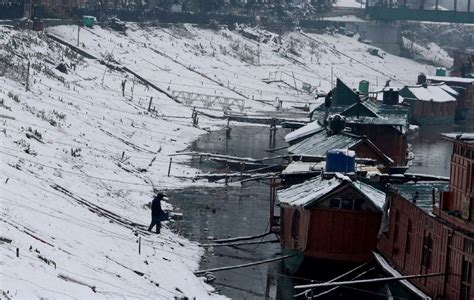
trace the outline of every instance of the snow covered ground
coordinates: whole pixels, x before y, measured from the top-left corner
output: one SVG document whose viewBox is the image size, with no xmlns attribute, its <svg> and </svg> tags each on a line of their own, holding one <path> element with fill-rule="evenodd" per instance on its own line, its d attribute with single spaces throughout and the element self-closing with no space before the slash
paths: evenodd
<svg viewBox="0 0 474 300">
<path fill-rule="evenodd" d="M 35 298 L 63 299 L 118 298 L 170 298 L 177 296 L 208 298 L 213 289 L 191 273 L 198 268 L 201 252 L 196 244 L 183 239 L 164 228 L 161 235 L 150 234 L 145 230 L 151 214 L 147 205 L 153 194 L 153 185 L 158 189 L 183 186 L 190 184 L 175 177 L 167 177 L 168 159 L 166 155 L 185 148 L 199 134 L 205 132 L 191 126 L 191 110 L 157 94 L 139 83 L 135 83 L 133 99 L 129 87 L 124 98 L 119 88 L 124 73 L 107 71 L 104 66 L 93 60 L 86 60 L 34 33 L 19 32 L 0 27 L 2 58 L 12 63 L 6 75 L 0 78 L 0 118 L 2 122 L 0 142 L 0 206 L 1 236 L 0 247 L 0 298 L 30 299 Z M 188 176 L 196 171 L 183 166 L 176 157 L 172 169 L 172 175 Z M 25 91 L 23 71 L 27 61 L 21 57 L 29 57 L 31 62 L 30 91 Z M 77 65 L 64 74 L 53 68 L 60 62 Z M 147 112 L 148 100 L 152 95 L 158 110 L 153 117 Z M 141 238 L 141 253 L 139 256 L 137 240 Z"/>
<path fill-rule="evenodd" d="M 334 36 L 291 32 L 274 39 L 266 39 L 267 31 L 248 28 L 243 30 L 245 34 L 225 29 L 217 31 L 197 28 L 189 25 L 177 26 L 169 28 L 142 28 L 132 24 L 125 35 L 106 29 L 97 28 L 81 30 L 81 45 L 86 51 L 102 57 L 108 52 L 113 52 L 114 59 L 134 70 L 139 70 L 146 78 L 167 91 L 200 93 L 207 95 L 218 95 L 246 100 L 244 113 L 274 110 L 274 105 L 277 100 L 283 101 L 283 109 L 302 102 L 313 101 L 313 97 L 302 90 L 304 82 L 319 90 L 326 91 L 331 88 L 331 66 L 333 69 L 333 82 L 339 77 L 355 88 L 362 79 L 369 80 L 374 88 L 382 87 L 388 78 L 399 84 L 415 83 L 418 73 L 434 74 L 433 68 L 402 58 L 387 54 L 384 59 L 370 55 L 367 51 L 371 46 L 360 43 L 354 38 L 338 35 Z M 60 26 L 51 28 L 47 31 L 72 43 L 76 43 L 77 29 L 73 26 Z M 260 36 L 262 42 L 249 38 L 249 34 L 253 36 Z M 261 100 L 270 106 L 254 100 Z M 199 107 L 199 102 L 192 105 Z"/>
<path fill-rule="evenodd" d="M 85 59 L 41 34 L 15 31 L 6 27 L 0 27 L 0 219 L 0 298 L 43 298 L 56 299 L 79 298 L 168 298 L 184 296 L 205 299 L 216 296 L 212 288 L 194 275 L 202 252 L 196 244 L 180 238 L 165 228 L 159 236 L 145 232 L 150 213 L 148 205 L 155 189 L 177 188 L 197 184 L 188 179 L 198 172 L 185 165 L 186 158 L 173 157 L 171 176 L 167 175 L 170 154 L 183 150 L 204 130 L 192 127 L 192 106 L 216 114 L 223 114 L 222 108 L 217 102 L 205 108 L 205 102 L 195 102 L 186 106 L 143 84 L 127 73 L 109 70 L 97 60 Z M 266 31 L 247 28 L 240 32 L 225 29 L 217 31 L 201 29 L 187 25 L 168 28 L 143 28 L 131 23 L 126 35 L 106 29 L 80 29 L 81 48 L 100 58 L 126 66 L 169 93 L 191 93 L 202 96 L 221 96 L 246 102 L 242 113 L 273 112 L 275 100 L 283 100 L 283 109 L 314 100 L 314 95 L 303 91 L 303 82 L 322 92 L 331 88 L 331 72 L 356 88 L 358 80 L 367 79 L 376 90 L 389 79 L 399 84 L 414 83 L 419 72 L 434 74 L 434 68 L 388 54 L 381 58 L 368 54 L 369 46 L 349 37 L 292 32 L 276 38 Z M 60 26 L 48 30 L 75 45 L 76 26 Z M 199 127 L 215 129 L 224 122 L 199 116 Z M 29 92 L 25 87 L 28 59 L 30 63 Z M 67 74 L 54 69 L 60 63 L 67 64 Z M 261 42 L 251 39 L 252 34 L 261 35 Z M 126 79 L 125 97 L 122 95 L 121 84 Z M 230 105 L 232 111 L 241 111 L 236 105 Z M 148 111 L 151 96 L 153 113 Z"/>
<path fill-rule="evenodd" d="M 421 45 L 418 43 L 414 42 L 407 38 L 403 37 L 402 39 L 405 50 L 406 49 L 412 53 L 415 59 L 420 59 L 429 62 L 433 63 L 435 65 L 447 68 L 451 68 L 453 64 L 453 60 L 445 50 L 441 48 L 436 44 L 432 42 L 429 43 L 425 46 Z"/>
</svg>

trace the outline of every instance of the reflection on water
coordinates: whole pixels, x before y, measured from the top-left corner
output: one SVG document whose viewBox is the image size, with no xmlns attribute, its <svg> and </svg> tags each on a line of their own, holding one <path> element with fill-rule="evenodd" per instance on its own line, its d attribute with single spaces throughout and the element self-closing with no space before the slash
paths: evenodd
<svg viewBox="0 0 474 300">
<path fill-rule="evenodd" d="M 265 182 L 250 182 L 242 186 L 233 186 L 218 188 L 193 188 L 169 192 L 171 201 L 175 207 L 179 207 L 184 216 L 184 220 L 173 224 L 174 229 L 187 238 L 204 243 L 210 243 L 209 237 L 222 238 L 260 234 L 268 230 L 269 220 L 269 185 Z M 292 299 L 295 281 L 281 271 L 280 262 L 226 271 L 215 272 L 216 280 L 213 284 L 219 292 L 234 299 Z M 269 128 L 264 126 L 244 127 L 232 127 L 231 139 L 226 139 L 224 129 L 201 137 L 193 143 L 191 150 L 237 156 L 258 158 L 270 156 L 265 150 L 285 146 L 283 138 L 287 131 L 278 128 L 275 146 L 269 146 Z M 451 144 L 442 140 L 438 133 L 458 131 L 474 132 L 474 124 L 470 123 L 447 128 L 424 128 L 410 140 L 415 157 L 410 172 L 449 176 Z M 280 254 L 280 244 L 262 244 L 237 247 L 216 247 L 207 249 L 199 268 L 204 269 L 241 264 L 264 259 Z M 368 299 L 369 294 L 358 295 L 355 290 L 340 289 L 347 293 L 336 292 L 329 294 L 326 299 Z M 204 171 L 209 171 L 221 168 L 219 164 L 194 160 L 191 165 Z M 298 283 L 309 283 L 300 279 Z M 318 272 L 325 272 L 324 268 Z"/>
<path fill-rule="evenodd" d="M 462 124 L 448 125 L 437 127 L 435 126 L 420 128 L 420 132 L 408 141 L 412 144 L 412 150 L 415 156 L 409 171 L 413 173 L 422 173 L 440 176 L 449 176 L 450 168 L 450 163 L 452 148 L 452 144 L 442 139 L 439 133 L 458 132 L 474 132 L 474 122 L 470 121 Z"/>
<path fill-rule="evenodd" d="M 204 243 L 211 243 L 209 237 L 220 239 L 231 237 L 255 235 L 269 231 L 269 192 L 270 188 L 267 182 L 249 182 L 244 185 L 213 188 L 186 189 L 181 191 L 172 191 L 168 192 L 171 201 L 175 207 L 179 207 L 184 216 L 184 220 L 174 224 L 175 229 L 186 238 Z M 213 284 L 220 293 L 235 299 L 277 299 L 277 286 L 288 286 L 286 298 L 292 298 L 293 281 L 283 275 L 279 263 L 275 262 L 246 268 L 215 272 L 216 280 Z M 279 128 L 277 132 L 275 145 L 269 145 L 269 126 L 241 126 L 232 128 L 231 139 L 226 139 L 224 129 L 202 136 L 192 144 L 191 150 L 195 151 L 224 154 L 234 156 L 260 158 L 275 155 L 266 151 L 267 149 L 285 146 L 283 138 L 288 131 Z M 278 243 L 265 244 L 236 247 L 215 247 L 207 249 L 200 266 L 203 269 L 248 263 L 272 257 L 280 254 L 281 249 Z M 223 166 L 207 161 L 200 164 L 199 160 L 194 160 L 191 165 L 204 171 L 212 171 Z M 275 236 L 269 236 L 264 239 L 272 240 Z"/>
</svg>

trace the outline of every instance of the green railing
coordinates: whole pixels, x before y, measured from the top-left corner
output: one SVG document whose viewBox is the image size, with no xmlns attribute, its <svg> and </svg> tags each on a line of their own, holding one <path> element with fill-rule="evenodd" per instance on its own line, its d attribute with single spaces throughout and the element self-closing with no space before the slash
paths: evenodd
<svg viewBox="0 0 474 300">
<path fill-rule="evenodd" d="M 375 6 L 371 7 L 367 7 L 366 10 L 367 14 L 373 19 L 378 20 L 394 21 L 399 20 L 428 21 L 435 22 L 462 23 L 467 23 L 474 24 L 474 12 L 460 11 L 425 10 L 419 9 L 412 9 L 401 7 L 394 8 L 386 7 L 378 7 Z"/>
</svg>

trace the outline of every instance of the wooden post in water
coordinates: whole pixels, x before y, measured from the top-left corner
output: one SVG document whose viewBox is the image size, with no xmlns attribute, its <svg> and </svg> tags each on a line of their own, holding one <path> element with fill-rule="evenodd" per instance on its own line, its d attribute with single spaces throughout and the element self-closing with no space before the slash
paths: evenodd
<svg viewBox="0 0 474 300">
<path fill-rule="evenodd" d="M 276 179 L 275 177 L 271 177 L 270 180 L 270 220 L 270 231 L 273 225 L 274 209 L 275 198 L 276 194 Z"/>
</svg>

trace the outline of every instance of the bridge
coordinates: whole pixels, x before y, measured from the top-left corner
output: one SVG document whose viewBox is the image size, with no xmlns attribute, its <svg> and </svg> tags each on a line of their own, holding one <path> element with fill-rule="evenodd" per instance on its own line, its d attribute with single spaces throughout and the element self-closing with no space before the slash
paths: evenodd
<svg viewBox="0 0 474 300">
<path fill-rule="evenodd" d="M 458 0 L 453 0 L 454 8 L 451 10 L 447 10 L 439 5 L 439 0 L 436 0 L 435 5 L 428 9 L 425 6 L 425 0 L 421 0 L 421 2 L 417 8 L 411 7 L 407 4 L 407 0 L 401 0 L 404 2 L 397 5 L 391 0 L 382 4 L 378 3 L 374 5 L 370 5 L 366 6 L 366 14 L 374 20 L 391 21 L 403 20 L 422 21 L 438 22 L 459 23 L 474 24 L 474 11 L 472 11 L 472 3 L 474 0 L 467 0 L 467 9 L 462 11 L 458 9 Z"/>
</svg>

